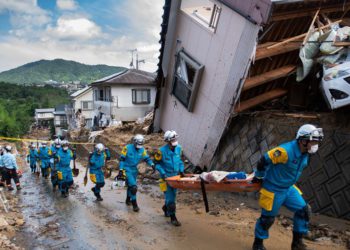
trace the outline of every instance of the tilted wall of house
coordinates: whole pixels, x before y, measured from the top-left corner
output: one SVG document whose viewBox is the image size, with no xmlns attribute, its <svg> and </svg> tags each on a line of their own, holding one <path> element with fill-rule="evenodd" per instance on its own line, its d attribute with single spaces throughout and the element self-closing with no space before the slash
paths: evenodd
<svg viewBox="0 0 350 250">
<path fill-rule="evenodd" d="M 170 64 L 168 68 L 168 74 L 161 94 L 159 122 L 161 130 L 176 130 L 180 136 L 179 141 L 183 146 L 185 154 L 193 163 L 204 165 L 209 164 L 229 118 L 241 80 L 245 76 L 255 44 L 259 26 L 253 24 L 223 4 L 217 28 L 215 33 L 200 24 L 179 9 L 175 36 L 179 42 L 173 41 Z M 171 91 L 174 71 L 175 57 L 176 52 L 183 47 L 188 54 L 205 67 L 203 73 L 196 99 L 193 112 L 188 112 L 186 108 L 180 103 L 176 97 L 171 95 Z"/>
<path fill-rule="evenodd" d="M 335 217 L 344 218 L 350 221 L 350 117 L 346 117 L 346 115 L 334 114 L 321 115 L 318 119 L 291 118 L 278 116 L 271 113 L 267 113 L 254 116 L 247 116 L 242 115 L 235 118 L 227 130 L 220 143 L 212 163 L 211 169 L 230 171 L 241 171 L 252 172 L 261 156 L 268 150 L 284 142 L 294 139 L 296 132 L 300 126 L 306 123 L 316 124 L 324 129 L 325 137 L 317 154 L 311 157 L 309 166 L 304 171 L 298 185 L 303 192 L 304 198 L 308 201 L 312 208 L 313 212 L 317 212 Z"/>
</svg>

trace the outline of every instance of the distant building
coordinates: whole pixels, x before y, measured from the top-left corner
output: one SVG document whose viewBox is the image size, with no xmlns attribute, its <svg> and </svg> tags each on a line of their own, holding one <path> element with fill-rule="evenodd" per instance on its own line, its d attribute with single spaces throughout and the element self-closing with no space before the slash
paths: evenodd
<svg viewBox="0 0 350 250">
<path fill-rule="evenodd" d="M 65 104 L 61 104 L 61 105 L 56 106 L 53 113 L 54 117 L 55 134 L 61 136 L 65 134 L 64 130 L 67 130 L 68 128 L 67 118 L 66 111 L 66 106 Z"/>
<path fill-rule="evenodd" d="M 87 86 L 87 87 L 77 91 L 70 95 L 71 99 L 71 104 L 72 104 L 70 109 L 66 110 L 67 115 L 69 128 L 79 128 L 83 126 L 87 128 L 91 128 L 93 124 L 93 118 L 94 114 L 93 105 L 93 94 L 92 87 Z"/>
<path fill-rule="evenodd" d="M 53 112 L 56 110 L 53 108 L 47 108 L 45 109 L 35 109 L 35 122 L 37 126 L 48 127 L 50 126 L 50 122 L 51 122 L 54 120 L 54 116 Z"/>
</svg>

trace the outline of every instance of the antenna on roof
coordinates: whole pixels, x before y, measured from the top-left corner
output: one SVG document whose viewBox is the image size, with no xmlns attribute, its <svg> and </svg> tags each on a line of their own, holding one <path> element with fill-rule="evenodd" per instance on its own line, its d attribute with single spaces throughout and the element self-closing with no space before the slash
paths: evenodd
<svg viewBox="0 0 350 250">
<path fill-rule="evenodd" d="M 127 51 L 131 52 L 131 60 L 130 65 L 129 63 L 130 68 L 134 68 L 134 52 L 138 53 L 137 52 L 137 49 L 132 49 Z"/>
</svg>

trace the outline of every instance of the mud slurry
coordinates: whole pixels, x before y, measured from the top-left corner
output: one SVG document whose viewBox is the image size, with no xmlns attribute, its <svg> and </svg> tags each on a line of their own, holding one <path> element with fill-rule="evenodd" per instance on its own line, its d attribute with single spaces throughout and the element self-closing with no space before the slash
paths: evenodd
<svg viewBox="0 0 350 250">
<path fill-rule="evenodd" d="M 75 185 L 68 198 L 62 198 L 57 190 L 54 194 L 49 178 L 47 181 L 33 174 L 28 169 L 24 174 L 22 180 L 23 189 L 19 194 L 23 215 L 26 222 L 22 230 L 17 236 L 17 244 L 26 249 L 182 249 L 251 249 L 255 220 L 259 215 L 258 211 L 243 207 L 239 211 L 235 209 L 239 205 L 232 207 L 232 212 L 225 212 L 206 214 L 204 210 L 199 194 L 179 192 L 178 217 L 182 223 L 182 227 L 176 228 L 169 223 L 169 219 L 164 217 L 161 209 L 163 198 L 156 185 L 146 183 L 139 185 L 138 202 L 141 209 L 139 213 L 132 212 L 132 207 L 125 206 L 125 190 L 114 190 L 110 188 L 111 180 L 106 180 L 106 185 L 102 190 L 103 202 L 96 202 L 91 190 L 92 184 L 89 180 L 87 187 L 82 184 L 85 170 L 79 163 L 80 175 L 74 179 Z M 277 250 L 290 249 L 291 232 L 276 223 L 271 230 L 271 239 L 265 243 L 269 250 Z M 315 243 L 307 242 L 311 249 L 347 249 L 343 246 L 329 242 Z M 211 201 L 217 203 L 217 199 L 211 195 Z"/>
</svg>

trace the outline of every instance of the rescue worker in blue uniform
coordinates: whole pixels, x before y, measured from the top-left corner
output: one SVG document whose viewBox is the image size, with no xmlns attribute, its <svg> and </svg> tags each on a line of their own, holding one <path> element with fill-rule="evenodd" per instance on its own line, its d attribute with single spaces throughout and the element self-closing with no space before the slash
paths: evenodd
<svg viewBox="0 0 350 250">
<path fill-rule="evenodd" d="M 47 143 L 45 142 L 43 142 L 41 147 L 38 149 L 38 153 L 39 159 L 41 163 L 41 167 L 42 175 L 44 178 L 48 178 L 50 170 L 50 159 L 52 154 L 51 149 L 47 147 Z"/>
<path fill-rule="evenodd" d="M 50 148 L 51 150 L 51 157 L 50 161 L 51 173 L 51 182 L 53 187 L 53 191 L 55 191 L 58 185 L 57 170 L 57 168 L 56 163 L 54 159 L 59 150 L 60 150 L 61 146 L 61 140 L 58 138 L 56 138 Z"/>
<path fill-rule="evenodd" d="M 150 158 L 145 148 L 143 147 L 144 143 L 144 138 L 141 134 L 136 134 L 133 139 L 133 144 L 129 144 L 124 147 L 121 153 L 120 159 L 119 172 L 117 179 L 122 180 L 126 180 L 128 186 L 127 191 L 126 204 L 128 205 L 132 204 L 133 208 L 133 211 L 138 212 L 139 209 L 136 198 L 137 190 L 137 180 L 138 170 L 137 166 L 142 160 L 146 162 L 154 171 L 154 163 Z"/>
<path fill-rule="evenodd" d="M 96 197 L 98 202 L 99 201 L 103 201 L 103 199 L 101 196 L 101 188 L 105 186 L 104 174 L 102 170 L 103 166 L 104 167 L 107 160 L 110 160 L 110 151 L 106 148 L 105 148 L 103 144 L 99 143 L 95 146 L 95 148 L 94 152 L 90 155 L 89 160 L 89 164 L 90 178 L 93 183 L 95 183 L 95 187 L 91 189 Z"/>
<path fill-rule="evenodd" d="M 36 163 L 38 159 L 38 152 L 34 144 L 31 144 L 30 147 L 29 154 L 27 156 L 27 163 L 31 164 L 30 165 L 31 171 L 31 173 L 35 173 L 36 171 Z"/>
<path fill-rule="evenodd" d="M 306 249 L 306 245 L 302 242 L 302 236 L 308 232 L 308 225 L 310 218 L 310 208 L 303 198 L 300 190 L 295 185 L 301 175 L 303 170 L 309 164 L 309 155 L 317 152 L 318 148 L 318 144 L 323 138 L 323 134 L 322 129 L 310 124 L 305 124 L 298 129 L 296 139 L 281 145 L 265 153 L 258 163 L 253 182 L 262 182 L 262 187 L 260 191 L 259 205 L 262 207 L 261 217 L 257 220 L 255 230 L 255 239 L 253 245 L 253 250 L 262 250 L 266 249 L 263 244 L 263 240 L 269 238 L 268 229 L 272 226 L 281 206 L 284 206 L 294 213 L 293 239 L 291 249 L 296 250 Z"/>
<path fill-rule="evenodd" d="M 4 186 L 5 184 L 5 172 L 4 172 L 5 170 L 3 162 L 2 157 L 4 153 L 4 150 L 2 146 L 0 144 L 0 186 Z"/>
<path fill-rule="evenodd" d="M 5 152 L 2 157 L 2 159 L 4 166 L 5 181 L 9 191 L 12 191 L 13 189 L 12 185 L 11 184 L 11 179 L 13 179 L 16 185 L 17 190 L 21 190 L 21 188 L 18 174 L 17 172 L 18 168 L 15 155 L 11 154 L 12 148 L 10 145 L 6 145 L 8 146 L 5 146 Z"/>
<path fill-rule="evenodd" d="M 171 223 L 175 226 L 181 226 L 181 223 L 177 220 L 176 215 L 176 197 L 177 189 L 173 188 L 166 184 L 164 180 L 166 178 L 178 175 L 184 176 L 184 164 L 182 160 L 182 147 L 179 145 L 177 140 L 178 136 L 175 131 L 166 131 L 164 135 L 164 139 L 167 144 L 160 148 L 155 155 L 156 170 L 159 171 L 161 177 L 160 184 L 161 191 L 163 191 L 165 195 L 165 203 L 162 208 L 166 217 L 170 217 Z"/>
<path fill-rule="evenodd" d="M 70 166 L 71 161 L 76 158 L 75 154 L 73 154 L 72 150 L 69 149 L 69 145 L 68 141 L 62 141 L 61 145 L 61 149 L 59 149 L 57 153 L 55 158 L 57 162 L 57 174 L 59 190 L 60 190 L 63 198 L 68 197 L 69 193 L 68 191 L 69 189 L 73 184 L 73 179 L 72 170 Z"/>
</svg>

